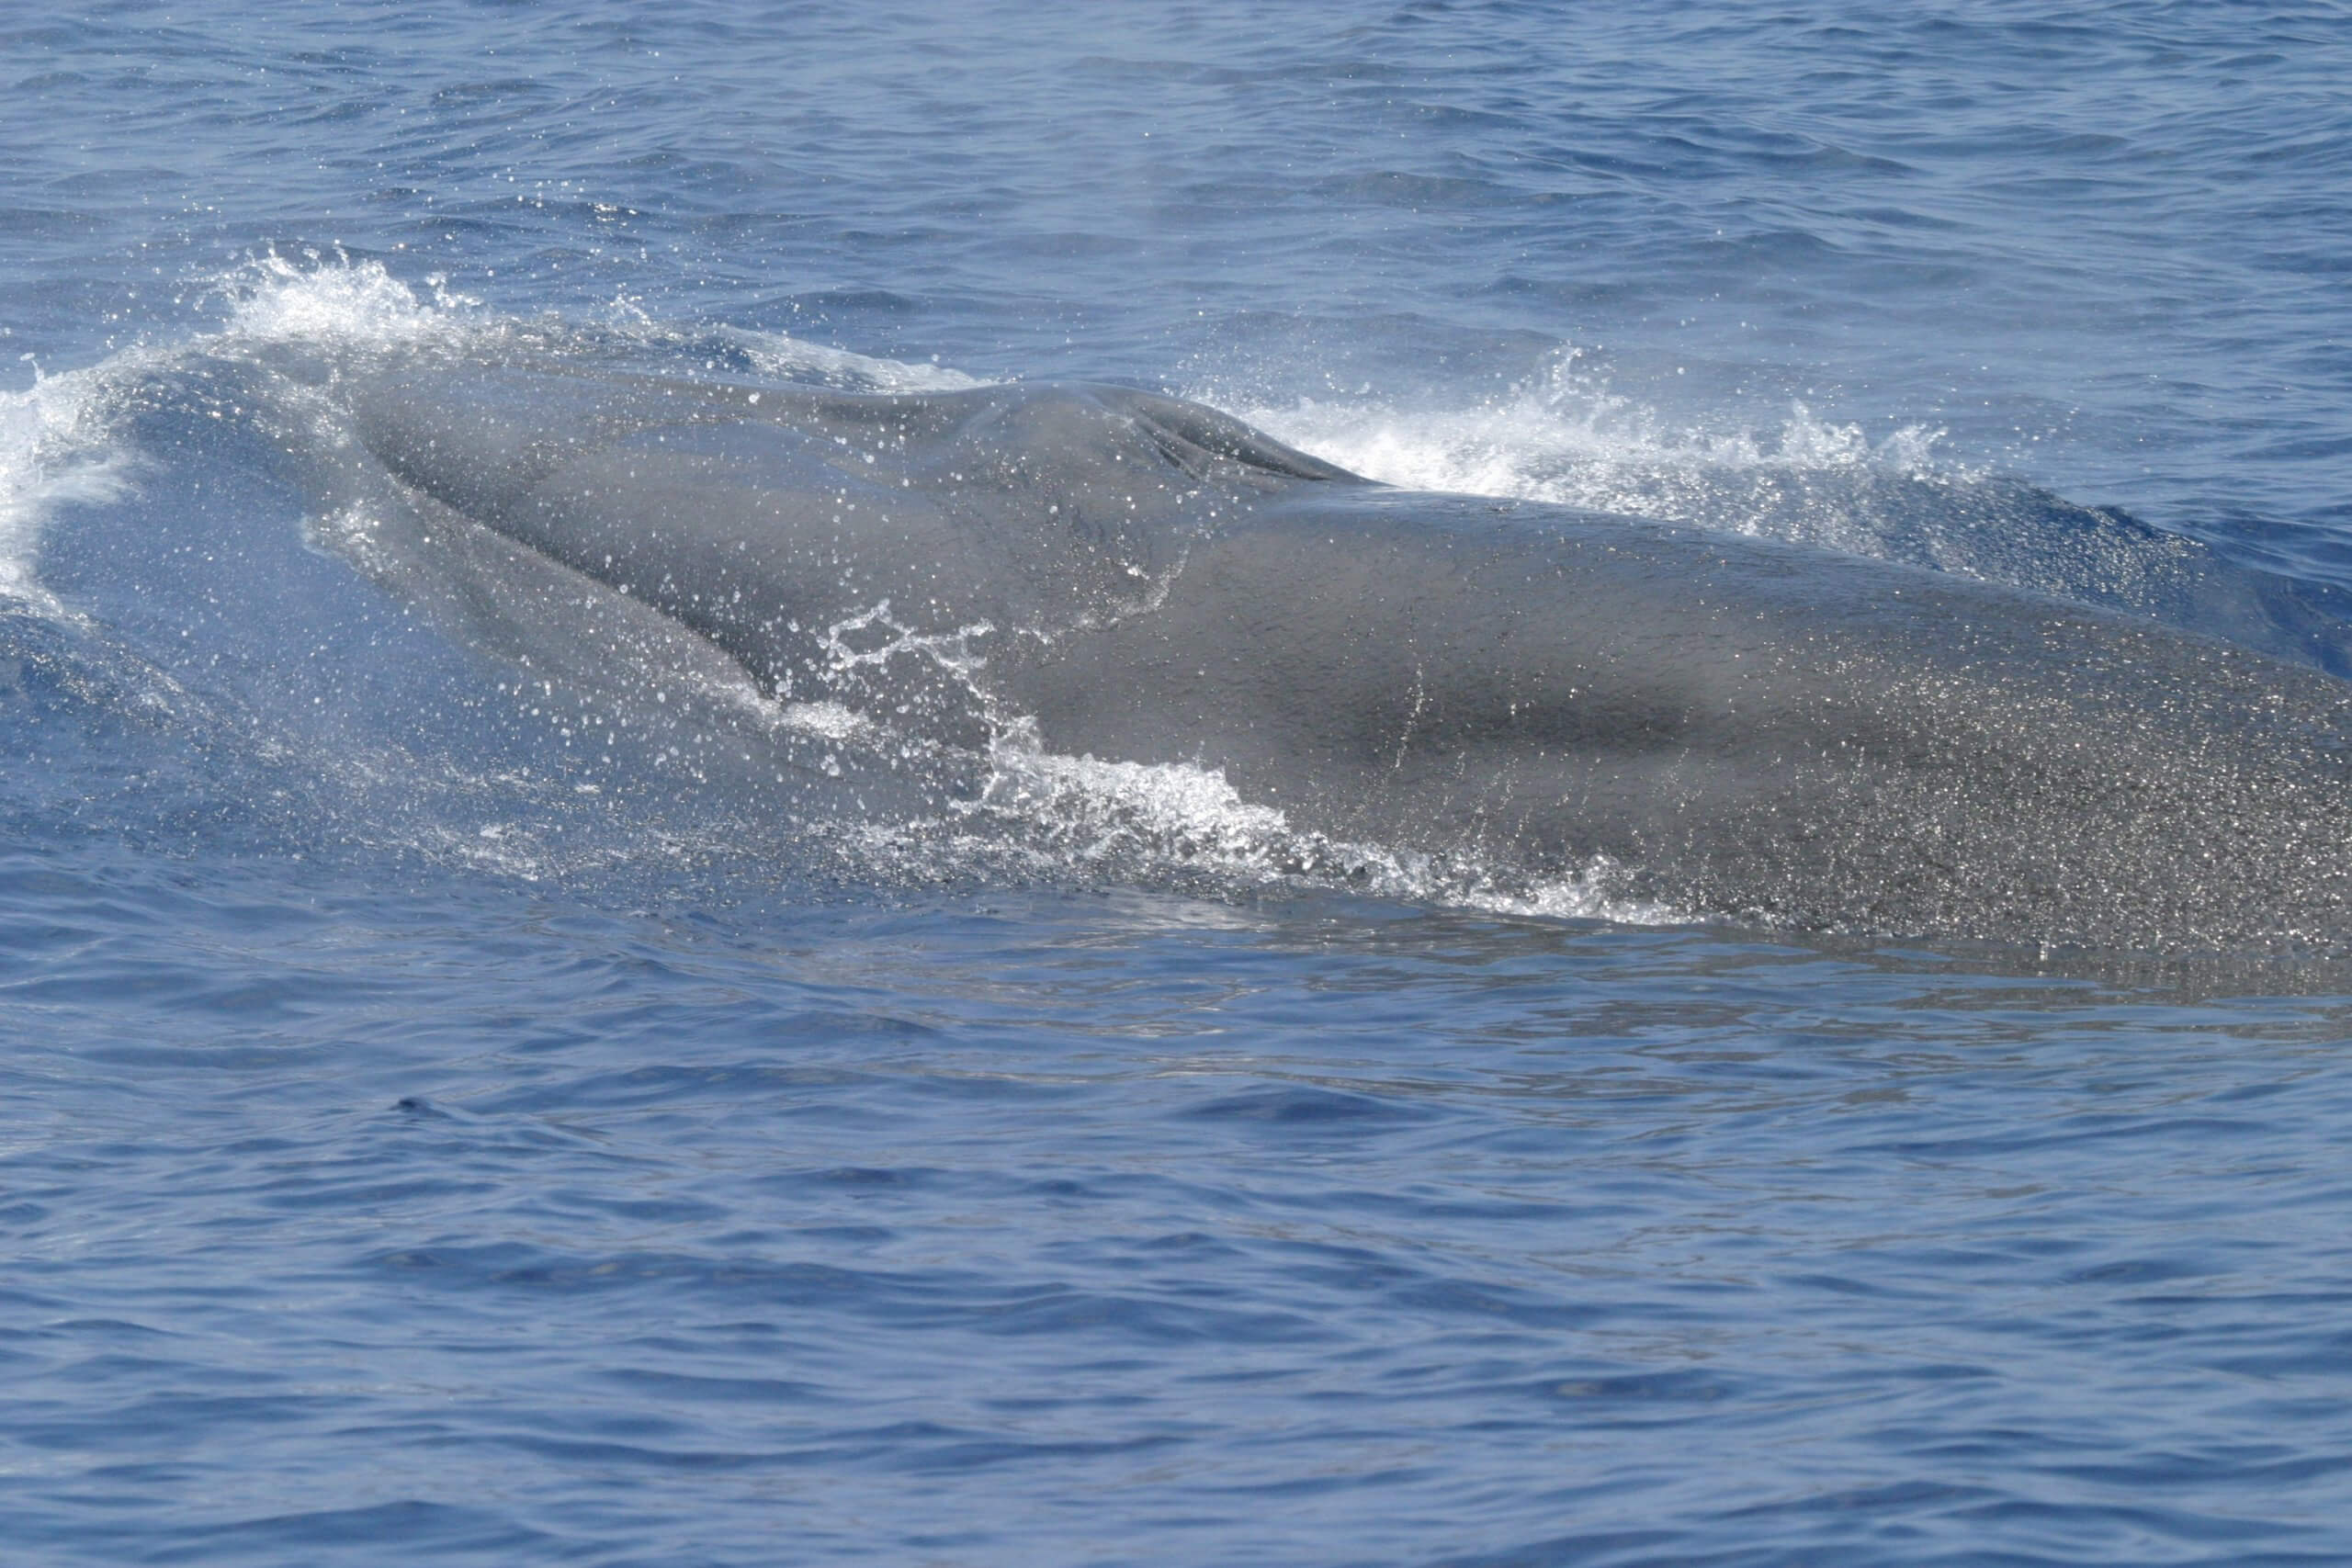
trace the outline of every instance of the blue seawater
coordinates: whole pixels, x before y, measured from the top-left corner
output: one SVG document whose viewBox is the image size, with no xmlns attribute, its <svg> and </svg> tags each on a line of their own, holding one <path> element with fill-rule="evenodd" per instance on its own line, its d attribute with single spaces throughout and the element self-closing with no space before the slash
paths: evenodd
<svg viewBox="0 0 2352 1568">
<path fill-rule="evenodd" d="M 1200 398 L 1375 478 L 1887 549 L 1869 498 L 1901 483 L 2104 505 L 2318 595 L 2352 588 L 2352 21 L 2342 4 L 1342 4 L 440 3 L 112 3 L 0 16 L 0 1560 L 11 1564 L 317 1563 L 2319 1564 L 2352 1556 L 2352 1002 L 2309 973 L 2213 976 L 1877 940 L 1821 941 L 1418 883 L 1409 865 L 1317 883 L 1252 854 L 1251 804 L 1197 770 L 1075 770 L 1014 825 L 914 823 L 877 798 L 785 814 L 697 760 L 695 712 L 580 771 L 581 717 L 355 571 L 368 519 L 323 508 L 300 477 L 317 427 L 272 369 L 324 345 L 534 338 L 661 369 L 893 388 L 1100 378 Z"/>
</svg>

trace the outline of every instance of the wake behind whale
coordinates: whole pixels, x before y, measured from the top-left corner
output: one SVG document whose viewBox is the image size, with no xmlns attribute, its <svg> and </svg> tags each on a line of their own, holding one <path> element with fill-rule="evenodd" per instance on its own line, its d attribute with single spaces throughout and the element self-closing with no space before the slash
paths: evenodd
<svg viewBox="0 0 2352 1568">
<path fill-rule="evenodd" d="M 2352 896 L 2352 688 L 2319 671 L 2161 622 L 2001 584 L 1792 544 L 1571 509 L 1388 489 L 1302 454 L 1207 408 L 1120 388 L 1005 386 L 876 394 L 692 380 L 475 352 L 349 355 L 320 375 L 354 442 L 325 488 L 408 508 L 407 529 L 356 531 L 345 547 L 382 583 L 438 605 L 454 632 L 526 663 L 568 649 L 563 679 L 594 691 L 604 676 L 582 618 L 610 626 L 615 664 L 649 647 L 885 747 L 945 792 L 982 790 L 1006 748 L 1123 769 L 1181 766 L 1221 777 L 1246 809 L 1278 815 L 1297 842 L 1363 846 L 1596 886 L 1614 899 L 1783 928 L 2170 951 L 2340 944 Z M 2272 651 L 2295 652 L 2315 634 L 2292 624 Z"/>
</svg>

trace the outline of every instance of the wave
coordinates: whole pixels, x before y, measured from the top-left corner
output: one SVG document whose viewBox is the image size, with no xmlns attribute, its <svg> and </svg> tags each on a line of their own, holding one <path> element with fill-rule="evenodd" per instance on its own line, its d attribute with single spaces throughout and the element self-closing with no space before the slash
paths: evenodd
<svg viewBox="0 0 2352 1568">
<path fill-rule="evenodd" d="M 1555 352 L 1539 373 L 1472 405 L 1429 405 L 1386 398 L 1273 400 L 1235 397 L 1227 411 L 1295 445 L 1380 481 L 1406 488 L 1495 496 L 1703 525 L 1740 533 L 1784 533 L 1789 488 L 1820 477 L 1901 477 L 1967 481 L 1985 477 L 1939 455 L 1943 432 L 1920 424 L 1905 425 L 1874 443 L 1859 424 L 1825 423 L 1800 401 L 1775 429 L 1737 423 L 1674 424 L 1653 407 L 1614 390 L 1583 351 L 1569 345 Z M 1813 540 L 1870 551 L 1867 520 L 1824 511 Z M 1218 403 L 1222 389 L 1214 383 L 1192 388 L 1190 395 Z"/>
</svg>

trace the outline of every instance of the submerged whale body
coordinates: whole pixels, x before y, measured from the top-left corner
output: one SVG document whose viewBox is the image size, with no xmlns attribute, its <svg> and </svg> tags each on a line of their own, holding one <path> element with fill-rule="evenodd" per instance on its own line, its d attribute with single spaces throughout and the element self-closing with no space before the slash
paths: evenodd
<svg viewBox="0 0 2352 1568">
<path fill-rule="evenodd" d="M 2162 624 L 2001 585 L 1825 550 L 1568 509 L 1390 490 L 1306 456 L 1206 408 L 1120 388 L 1008 386 L 894 395 L 743 387 L 415 359 L 345 369 L 338 390 L 359 444 L 424 507 L 519 545 L 658 614 L 782 700 L 839 704 L 952 746 L 980 748 L 1015 726 L 1057 754 L 1211 768 L 1300 830 L 1551 876 L 1600 876 L 1613 891 L 1690 914 L 1795 928 L 2162 950 L 2341 943 L 2352 922 L 2352 688 L 2326 674 Z"/>
</svg>

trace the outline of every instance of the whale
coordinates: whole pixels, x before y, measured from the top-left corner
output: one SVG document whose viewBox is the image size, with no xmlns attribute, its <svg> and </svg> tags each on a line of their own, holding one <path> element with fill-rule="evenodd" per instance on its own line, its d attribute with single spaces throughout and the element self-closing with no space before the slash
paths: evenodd
<svg viewBox="0 0 2352 1568">
<path fill-rule="evenodd" d="M 2116 607 L 1829 548 L 1568 507 L 1396 489 L 1360 477 L 1203 405 L 1120 385 L 1017 383 L 895 392 L 737 382 L 536 361 L 410 354 L 342 365 L 331 387 L 353 447 L 419 506 L 620 597 L 778 702 L 831 705 L 976 754 L 1012 732 L 1057 756 L 1208 770 L 1304 833 L 1542 876 L 1583 877 L 1685 917 L 1784 931 L 1946 938 L 2122 951 L 2338 950 L 2352 931 L 2352 684 L 2303 661 Z"/>
</svg>

